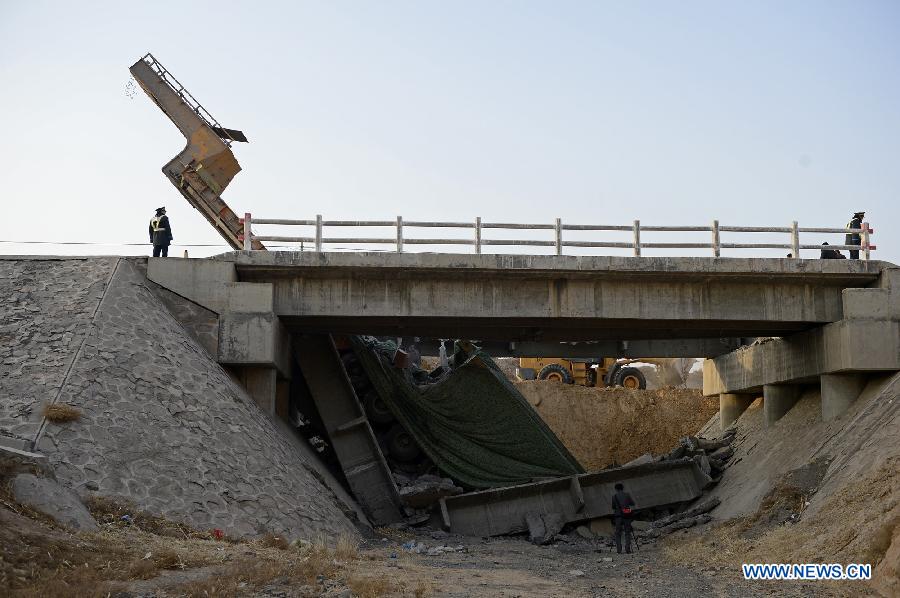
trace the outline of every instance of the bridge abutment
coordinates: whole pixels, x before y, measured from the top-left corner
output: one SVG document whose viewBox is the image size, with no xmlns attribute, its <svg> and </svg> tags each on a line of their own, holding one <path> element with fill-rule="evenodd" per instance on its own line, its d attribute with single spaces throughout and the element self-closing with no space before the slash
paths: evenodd
<svg viewBox="0 0 900 598">
<path fill-rule="evenodd" d="M 763 386 L 764 405 L 764 414 L 766 427 L 770 427 L 783 417 L 797 402 L 800 396 L 801 387 L 797 385 L 790 385 L 772 384 Z"/>
<path fill-rule="evenodd" d="M 754 394 L 730 393 L 719 393 L 720 406 L 719 417 L 721 430 L 723 431 L 727 429 L 742 415 L 755 399 Z"/>
<path fill-rule="evenodd" d="M 830 421 L 838 418 L 849 409 L 853 402 L 859 397 L 867 382 L 867 376 L 860 374 L 825 374 L 820 377 L 821 387 L 822 417 L 823 421 Z"/>
</svg>

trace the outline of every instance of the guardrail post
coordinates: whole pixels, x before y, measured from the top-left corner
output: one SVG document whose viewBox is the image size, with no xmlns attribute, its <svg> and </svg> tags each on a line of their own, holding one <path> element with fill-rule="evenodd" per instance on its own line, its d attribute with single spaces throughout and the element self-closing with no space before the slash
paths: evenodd
<svg viewBox="0 0 900 598">
<path fill-rule="evenodd" d="M 481 254 L 482 250 L 482 232 L 481 217 L 476 217 L 475 228 L 475 248 L 476 254 Z"/>
<path fill-rule="evenodd" d="M 863 221 L 862 226 L 863 230 L 862 234 L 863 252 L 864 258 L 867 262 L 870 258 L 870 234 L 869 223 Z"/>
<path fill-rule="evenodd" d="M 720 257 L 720 241 L 719 220 L 713 220 L 712 225 L 712 247 L 715 257 Z"/>
<path fill-rule="evenodd" d="M 397 229 L 396 234 L 397 250 L 396 248 L 397 253 L 403 253 L 403 225 L 401 216 L 397 216 L 397 223 L 396 225 Z"/>
<path fill-rule="evenodd" d="M 791 235 L 792 255 L 794 259 L 800 259 L 800 247 L 799 232 L 798 221 L 793 221 L 791 228 Z"/>
<path fill-rule="evenodd" d="M 640 220 L 634 220 L 633 227 L 633 242 L 634 256 L 639 257 L 641 256 L 640 231 Z"/>
<path fill-rule="evenodd" d="M 316 219 L 315 242 L 315 252 L 322 252 L 322 216 L 317 214 Z"/>
<path fill-rule="evenodd" d="M 562 255 L 562 227 L 561 218 L 556 218 L 555 226 L 556 240 L 556 255 Z"/>
<path fill-rule="evenodd" d="M 243 228 L 243 248 L 246 253 L 252 251 L 252 236 L 251 217 L 251 213 L 245 213 L 244 217 Z"/>
</svg>

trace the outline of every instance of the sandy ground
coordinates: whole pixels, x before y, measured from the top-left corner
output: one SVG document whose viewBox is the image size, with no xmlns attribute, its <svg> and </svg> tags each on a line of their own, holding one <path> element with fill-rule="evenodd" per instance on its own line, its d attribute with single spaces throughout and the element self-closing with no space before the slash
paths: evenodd
<svg viewBox="0 0 900 598">
<path fill-rule="evenodd" d="M 682 436 L 696 433 L 718 410 L 718 399 L 702 397 L 700 390 L 667 388 L 652 390 L 629 390 L 621 388 L 591 388 L 546 381 L 515 382 L 517 388 L 533 406 L 565 445 L 587 470 L 598 470 L 614 464 L 623 464 L 647 452 L 657 455 L 669 452 Z"/>
</svg>

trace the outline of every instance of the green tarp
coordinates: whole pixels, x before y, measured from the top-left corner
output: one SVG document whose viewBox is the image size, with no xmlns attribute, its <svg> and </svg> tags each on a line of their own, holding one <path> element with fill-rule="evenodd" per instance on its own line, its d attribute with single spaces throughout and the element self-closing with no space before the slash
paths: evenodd
<svg viewBox="0 0 900 598">
<path fill-rule="evenodd" d="M 355 352 L 378 394 L 439 469 L 459 483 L 472 488 L 502 487 L 544 478 L 566 476 L 585 472 L 580 465 L 490 358 L 479 350 L 455 353 L 454 358 L 459 365 L 434 384 L 414 385 L 409 371 L 393 367 L 388 356 L 392 348 L 374 339 L 352 338 Z"/>
</svg>

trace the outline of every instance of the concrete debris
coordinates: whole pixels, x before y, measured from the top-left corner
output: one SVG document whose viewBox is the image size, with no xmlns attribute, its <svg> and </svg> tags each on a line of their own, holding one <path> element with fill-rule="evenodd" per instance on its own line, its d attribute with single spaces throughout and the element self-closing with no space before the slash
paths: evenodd
<svg viewBox="0 0 900 598">
<path fill-rule="evenodd" d="M 724 446 L 710 453 L 710 458 L 716 459 L 724 462 L 731 458 L 734 454 L 734 450 L 729 446 Z"/>
<path fill-rule="evenodd" d="M 399 489 L 401 500 L 410 507 L 418 509 L 425 509 L 438 503 L 441 498 L 461 494 L 464 490 L 456 485 L 452 479 L 429 475 L 424 475 L 404 486 Z"/>
<path fill-rule="evenodd" d="M 425 553 L 428 556 L 438 556 L 445 553 L 452 553 L 467 552 L 467 548 L 463 545 L 451 546 L 443 545 L 427 549 Z"/>
<path fill-rule="evenodd" d="M 661 528 L 654 528 L 645 532 L 645 538 L 657 538 L 663 535 L 666 535 L 678 530 L 708 523 L 713 518 L 709 515 L 705 513 L 697 516 L 681 519 Z"/>
<path fill-rule="evenodd" d="M 578 526 L 575 530 L 578 536 L 582 537 L 582 538 L 590 540 L 595 538 L 595 534 L 591 530 L 591 529 L 587 527 L 582 525 L 583 526 Z"/>
<path fill-rule="evenodd" d="M 463 545 L 452 546 L 442 545 L 429 548 L 422 542 L 409 541 L 403 544 L 402 548 L 408 552 L 416 554 L 424 554 L 428 556 L 438 556 L 447 553 L 452 553 L 467 552 L 467 548 Z"/>
<path fill-rule="evenodd" d="M 722 501 L 718 497 L 714 497 L 703 502 L 683 512 L 674 514 L 659 520 L 653 522 L 653 528 L 662 528 L 670 525 L 682 519 L 695 517 L 701 514 L 707 513 L 719 505 Z"/>
<path fill-rule="evenodd" d="M 693 460 L 699 465 L 701 471 L 708 476 L 712 475 L 711 474 L 711 466 L 709 458 L 706 455 L 700 454 L 693 456 Z"/>
<path fill-rule="evenodd" d="M 38 477 L 32 474 L 24 473 L 14 477 L 11 484 L 11 489 L 16 501 L 32 508 L 52 518 L 61 524 L 79 531 L 97 531 L 99 527 L 94 519 L 75 493 L 51 479 Z"/>
<path fill-rule="evenodd" d="M 622 467 L 631 467 L 645 464 L 655 462 L 653 457 L 650 453 L 646 453 L 642 455 L 623 465 Z"/>
<path fill-rule="evenodd" d="M 525 520 L 528 530 L 530 542 L 539 545 L 548 544 L 561 531 L 565 522 L 561 514 L 554 513 L 541 514 L 537 513 L 526 514 Z"/>
<path fill-rule="evenodd" d="M 571 570 L 567 573 L 571 576 L 576 577 L 581 577 L 585 575 L 584 571 L 580 570 Z"/>
</svg>

